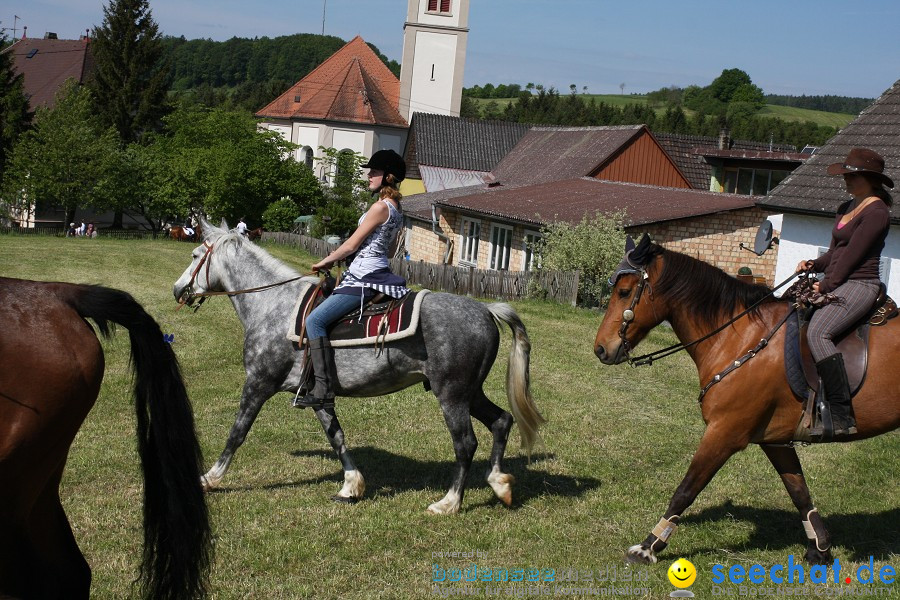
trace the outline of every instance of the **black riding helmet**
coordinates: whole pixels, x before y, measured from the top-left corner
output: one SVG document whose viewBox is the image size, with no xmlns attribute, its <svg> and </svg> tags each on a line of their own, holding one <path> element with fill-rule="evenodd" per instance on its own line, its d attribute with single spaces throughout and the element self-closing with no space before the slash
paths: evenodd
<svg viewBox="0 0 900 600">
<path fill-rule="evenodd" d="M 384 173 L 393 175 L 398 184 L 405 179 L 406 171 L 405 161 L 395 150 L 386 149 L 375 152 L 367 162 L 366 164 L 360 165 L 364 168 L 375 169 L 383 171 Z"/>
</svg>

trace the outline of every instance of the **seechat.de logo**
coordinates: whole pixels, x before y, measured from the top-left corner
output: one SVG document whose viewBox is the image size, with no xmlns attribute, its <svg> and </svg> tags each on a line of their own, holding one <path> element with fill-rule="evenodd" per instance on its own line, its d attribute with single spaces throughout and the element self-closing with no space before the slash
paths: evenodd
<svg viewBox="0 0 900 600">
<path fill-rule="evenodd" d="M 747 566 L 738 564 L 727 567 L 718 563 L 712 567 L 712 584 L 730 583 L 742 585 L 751 584 L 802 584 L 806 583 L 821 584 L 831 583 L 838 584 L 871 584 L 875 583 L 893 584 L 896 578 L 896 569 L 890 565 L 875 567 L 874 556 L 870 556 L 867 562 L 857 568 L 855 572 L 851 569 L 843 570 L 839 560 L 835 559 L 832 565 L 813 565 L 807 570 L 804 564 L 794 562 L 794 556 L 790 554 L 787 565 L 778 564 L 768 567 L 758 564 Z"/>
</svg>

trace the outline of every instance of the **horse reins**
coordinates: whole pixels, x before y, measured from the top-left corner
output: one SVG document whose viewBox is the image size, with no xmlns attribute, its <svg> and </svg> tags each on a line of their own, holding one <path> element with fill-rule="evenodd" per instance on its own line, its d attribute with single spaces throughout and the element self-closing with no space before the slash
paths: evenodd
<svg viewBox="0 0 900 600">
<path fill-rule="evenodd" d="M 217 296 L 232 296 L 263 291 L 299 280 L 310 275 L 319 274 L 315 271 L 279 282 L 256 287 L 232 291 L 219 291 L 195 293 L 190 291 L 178 300 L 179 306 L 175 311 L 179 310 L 191 300 L 200 297 L 200 301 L 194 309 L 196 311 L 208 297 Z M 192 273 L 191 278 L 185 289 L 189 290 L 192 288 L 197 276 L 205 263 L 206 269 L 207 288 L 209 285 L 209 275 L 210 259 L 214 246 L 205 241 L 202 243 L 206 248 L 206 252 Z M 322 284 L 323 279 L 318 285 Z"/>
<path fill-rule="evenodd" d="M 626 335 L 627 329 L 634 317 L 634 310 L 640 300 L 649 277 L 645 268 L 642 265 L 639 269 L 639 282 L 637 290 L 628 309 L 623 311 L 622 322 L 619 332 L 627 360 L 632 367 L 651 365 L 654 361 L 671 355 L 700 343 L 715 335 L 755 309 L 782 287 L 789 283 L 798 273 L 793 274 L 749 307 L 722 325 L 703 336 L 688 343 L 680 343 L 636 357 L 632 357 L 630 351 L 630 344 L 627 340 Z M 768 340 L 783 323 L 786 317 L 761 343 Z"/>
</svg>

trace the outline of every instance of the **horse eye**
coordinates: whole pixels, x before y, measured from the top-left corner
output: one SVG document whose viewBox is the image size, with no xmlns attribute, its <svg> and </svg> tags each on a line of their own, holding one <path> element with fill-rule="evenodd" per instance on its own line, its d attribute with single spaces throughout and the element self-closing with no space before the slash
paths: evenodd
<svg viewBox="0 0 900 600">
<path fill-rule="evenodd" d="M 618 293 L 619 297 L 623 299 L 628 297 L 631 293 L 631 289 L 619 288 Z"/>
</svg>

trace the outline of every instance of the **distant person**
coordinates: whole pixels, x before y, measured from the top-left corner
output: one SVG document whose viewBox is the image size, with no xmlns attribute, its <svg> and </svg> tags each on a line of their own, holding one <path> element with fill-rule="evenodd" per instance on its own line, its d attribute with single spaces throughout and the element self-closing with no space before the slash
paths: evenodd
<svg viewBox="0 0 900 600">
<path fill-rule="evenodd" d="M 841 353 L 837 351 L 833 340 L 860 319 L 870 310 L 880 291 L 879 264 L 890 226 L 892 197 L 885 187 L 893 188 L 893 181 L 884 172 L 885 161 L 877 152 L 863 148 L 853 148 L 843 162 L 831 164 L 827 169 L 828 175 L 842 175 L 846 191 L 853 197 L 837 208 L 829 250 L 814 260 L 802 260 L 795 270 L 825 274 L 823 280 L 813 284 L 813 291 L 820 294 L 832 294 L 836 300 L 814 311 L 808 327 L 807 339 L 832 412 L 835 437 L 857 434 L 847 373 Z"/>
<path fill-rule="evenodd" d="M 247 236 L 248 227 L 245 222 L 244 217 L 240 217 L 239 221 L 236 227 L 237 232 L 243 236 Z"/>
<path fill-rule="evenodd" d="M 93 222 L 90 222 L 87 227 L 85 235 L 89 238 L 92 238 L 96 236 L 96 234 L 95 227 Z"/>
<path fill-rule="evenodd" d="M 81 236 L 85 236 L 86 232 L 86 225 L 84 221 L 82 220 L 78 229 L 78 235 Z"/>
<path fill-rule="evenodd" d="M 195 234 L 195 230 L 194 229 L 189 222 L 185 223 L 185 224 L 183 228 L 184 235 L 189 239 L 193 239 Z"/>
<path fill-rule="evenodd" d="M 74 222 L 73 222 L 71 223 L 70 223 L 69 227 L 66 232 L 66 237 L 75 237 L 76 235 L 76 227 Z"/>
</svg>

